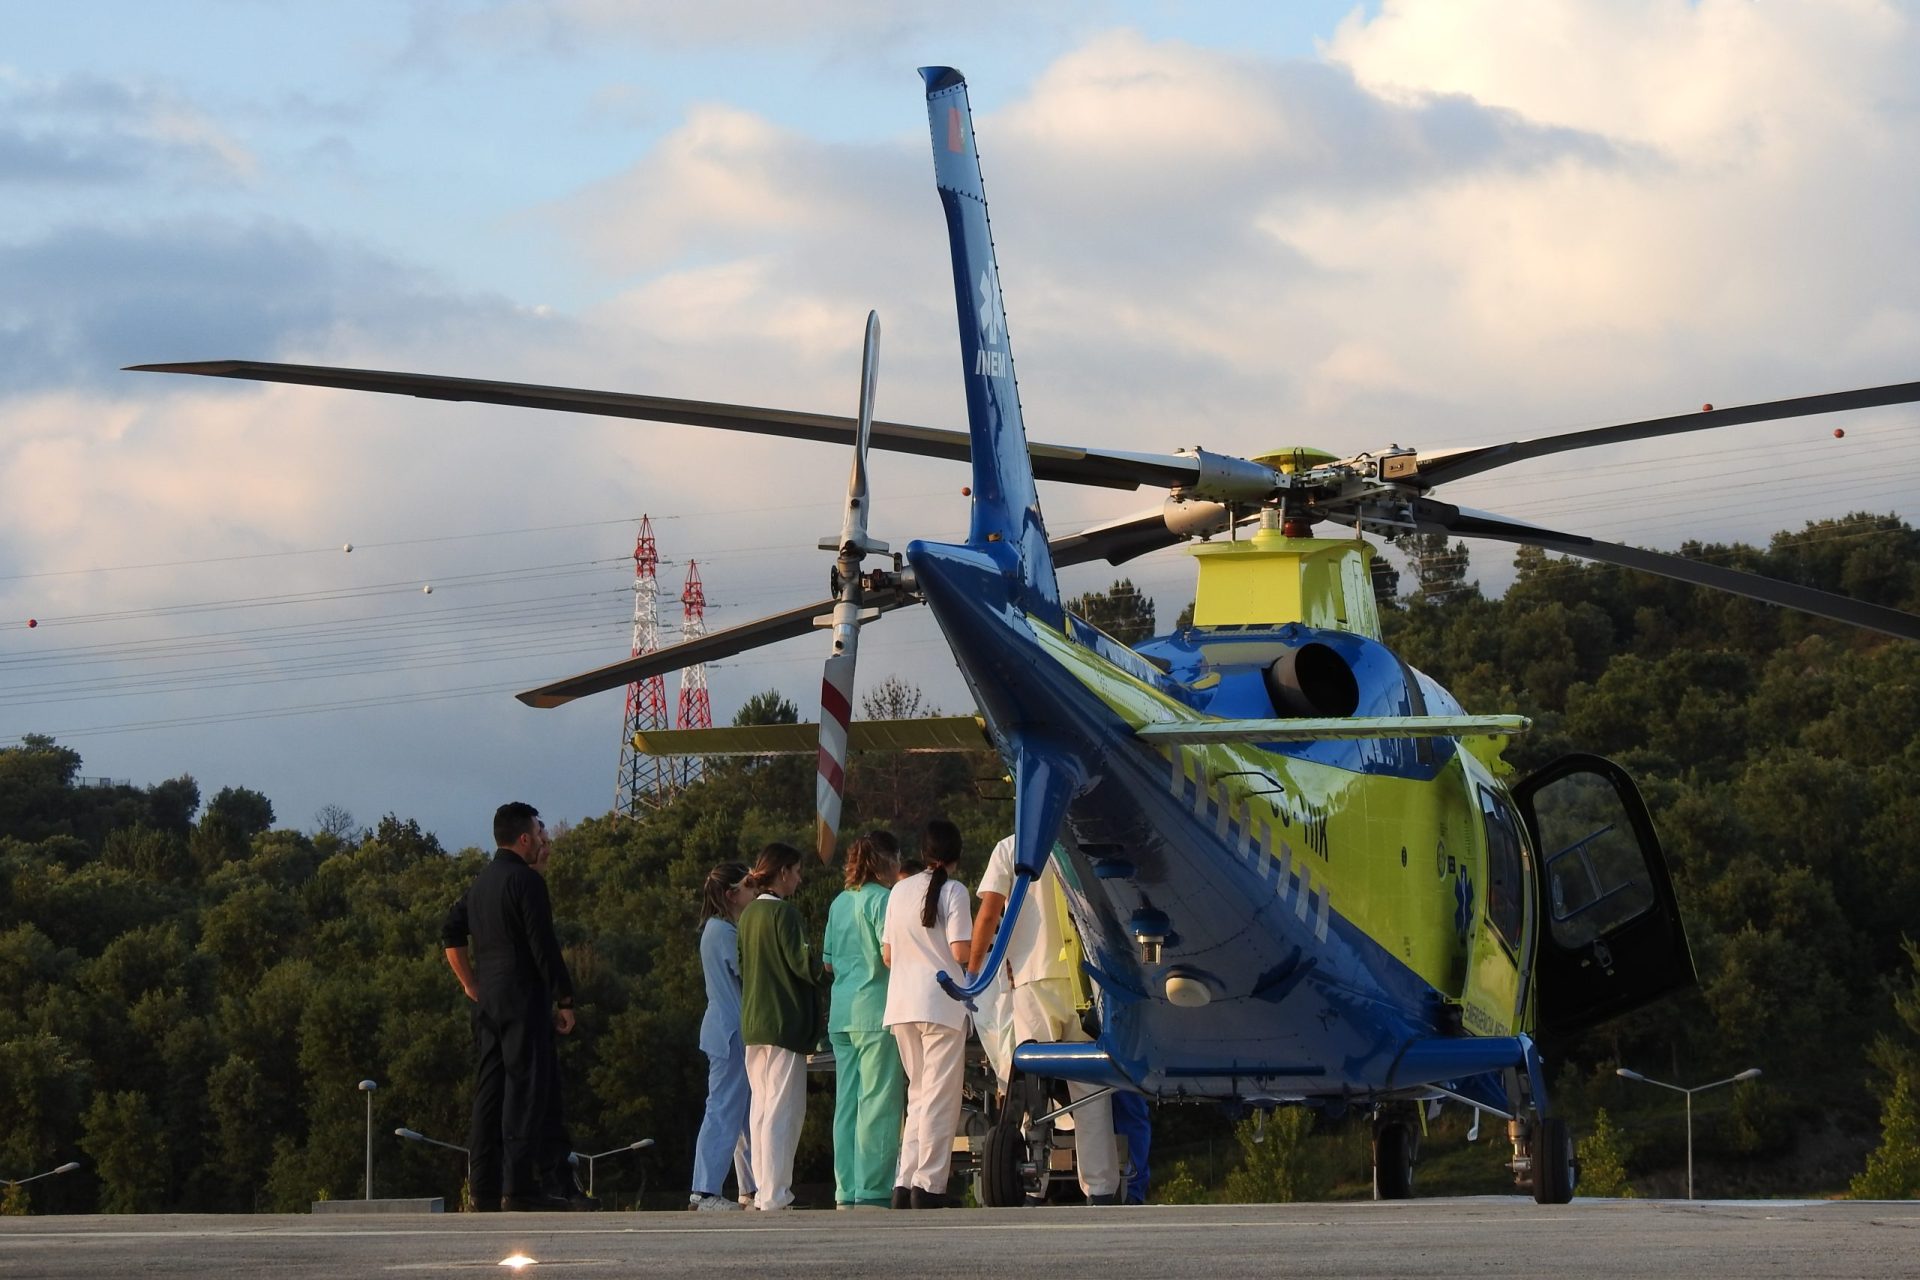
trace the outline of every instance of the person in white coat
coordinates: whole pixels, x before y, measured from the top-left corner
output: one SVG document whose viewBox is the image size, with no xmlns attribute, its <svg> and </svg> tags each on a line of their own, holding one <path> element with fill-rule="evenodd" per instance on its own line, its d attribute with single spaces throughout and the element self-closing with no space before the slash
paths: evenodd
<svg viewBox="0 0 1920 1280">
<path fill-rule="evenodd" d="M 1057 868 L 1051 856 L 1029 893 L 1009 940 L 1005 961 L 1012 984 L 1013 1044 L 1087 1042 L 1090 1038 L 1080 1023 L 1077 979 Z M 1089 1204 L 1120 1204 L 1120 1175 L 1109 1096 L 1088 1086 L 1070 1082 L 1068 1095 L 1075 1101 L 1096 1093 L 1100 1095 L 1072 1111 L 1078 1177 Z M 980 907 L 974 922 L 970 970 L 977 974 L 987 958 L 1014 884 L 1014 836 L 1008 836 L 995 846 L 979 886 Z"/>
<path fill-rule="evenodd" d="M 939 987 L 940 974 L 963 978 L 971 935 L 970 894 L 953 876 L 960 854 L 959 833 L 952 823 L 937 819 L 928 824 L 921 854 L 927 869 L 901 880 L 890 890 L 882 940 L 882 960 L 890 969 L 884 1024 L 895 1038 L 908 1081 L 905 1121 L 893 1208 L 945 1208 L 951 1203 L 946 1194 L 962 1095 L 966 1025 L 965 1007 Z"/>
</svg>

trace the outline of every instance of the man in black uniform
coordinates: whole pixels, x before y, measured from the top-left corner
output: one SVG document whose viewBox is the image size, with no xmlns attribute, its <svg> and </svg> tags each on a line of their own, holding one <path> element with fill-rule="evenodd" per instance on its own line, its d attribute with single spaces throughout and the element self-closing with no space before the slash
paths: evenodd
<svg viewBox="0 0 1920 1280">
<path fill-rule="evenodd" d="M 501 806 L 494 817 L 495 855 L 465 895 L 453 905 L 442 930 L 447 959 L 470 999 L 478 1063 L 470 1141 L 473 1198 L 477 1209 L 556 1210 L 598 1207 L 577 1194 L 570 1197 L 551 1175 L 566 1161 L 564 1130 L 560 1128 L 555 1032 L 568 1035 L 575 1025 L 571 982 L 553 930 L 551 906 L 542 872 L 552 847 L 536 810 L 520 801 Z M 465 947 L 471 936 L 471 966 Z"/>
</svg>

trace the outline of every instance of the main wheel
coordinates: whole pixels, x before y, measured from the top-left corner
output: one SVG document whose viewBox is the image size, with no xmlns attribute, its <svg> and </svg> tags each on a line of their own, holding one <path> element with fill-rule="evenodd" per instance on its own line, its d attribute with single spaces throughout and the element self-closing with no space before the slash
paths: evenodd
<svg viewBox="0 0 1920 1280">
<path fill-rule="evenodd" d="M 1530 1160 L 1533 1196 L 1538 1204 L 1566 1204 L 1572 1199 L 1577 1181 L 1577 1168 L 1572 1137 L 1564 1121 L 1557 1118 L 1543 1118 L 1536 1123 L 1531 1145 Z"/>
<path fill-rule="evenodd" d="M 1413 1194 L 1414 1164 L 1416 1145 L 1412 1126 L 1398 1119 L 1377 1122 L 1374 1129 L 1373 1150 L 1373 1188 L 1375 1201 L 1410 1199 Z"/>
<path fill-rule="evenodd" d="M 981 1203 L 987 1207 L 1022 1207 L 1045 1200 L 1049 1179 L 1052 1124 L 1037 1127 L 1029 1139 L 1029 1116 L 1045 1114 L 1047 1107 L 1043 1083 L 1031 1077 L 1016 1075 L 987 1135 L 980 1170 Z"/>
</svg>

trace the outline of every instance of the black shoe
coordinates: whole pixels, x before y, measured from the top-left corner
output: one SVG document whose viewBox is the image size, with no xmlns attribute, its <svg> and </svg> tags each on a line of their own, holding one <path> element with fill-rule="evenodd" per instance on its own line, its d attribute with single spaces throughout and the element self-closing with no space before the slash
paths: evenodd
<svg viewBox="0 0 1920 1280">
<path fill-rule="evenodd" d="M 915 1187 L 910 1189 L 910 1208 L 915 1209 L 943 1209 L 952 1207 L 953 1202 L 946 1196 Z"/>
<path fill-rule="evenodd" d="M 912 1203 L 912 1192 L 908 1186 L 896 1186 L 892 1192 L 890 1207 L 895 1210 L 905 1210 L 914 1207 Z"/>
<path fill-rule="evenodd" d="M 523 1196 L 511 1194 L 502 1197 L 501 1208 L 506 1211 L 523 1212 L 569 1212 L 573 1206 L 569 1200 L 560 1196 L 543 1193 Z"/>
<path fill-rule="evenodd" d="M 1088 1204 L 1098 1206 L 1102 1205 L 1117 1206 L 1122 1202 L 1117 1192 L 1116 1193 L 1102 1194 L 1089 1195 L 1087 1199 Z"/>
</svg>

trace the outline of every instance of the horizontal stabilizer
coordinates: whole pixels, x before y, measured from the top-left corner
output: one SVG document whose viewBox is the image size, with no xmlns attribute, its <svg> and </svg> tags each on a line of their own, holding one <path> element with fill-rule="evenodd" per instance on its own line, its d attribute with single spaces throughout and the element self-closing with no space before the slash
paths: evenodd
<svg viewBox="0 0 1920 1280">
<path fill-rule="evenodd" d="M 1146 724 L 1135 731 L 1136 737 L 1150 743 L 1194 746 L 1210 744 L 1490 736 L 1514 736 L 1529 731 L 1531 720 L 1519 715 L 1461 715 L 1457 716 L 1427 716 L 1219 720 L 1191 723 Z"/>
<path fill-rule="evenodd" d="M 819 750 L 819 726 L 811 723 L 719 727 L 721 728 L 644 731 L 633 736 L 633 746 L 642 754 L 658 756 L 718 756 L 815 755 Z M 988 751 L 994 749 L 983 721 L 975 717 L 925 717 L 912 719 L 855 721 L 849 726 L 849 749 L 853 752 L 897 751 L 910 753 Z"/>
</svg>

